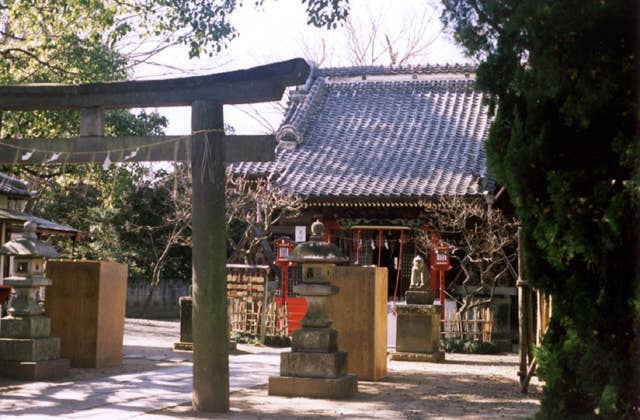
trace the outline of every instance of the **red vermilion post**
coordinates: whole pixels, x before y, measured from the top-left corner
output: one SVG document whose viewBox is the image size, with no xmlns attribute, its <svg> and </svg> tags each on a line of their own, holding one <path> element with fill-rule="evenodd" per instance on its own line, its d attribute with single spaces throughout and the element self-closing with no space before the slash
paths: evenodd
<svg viewBox="0 0 640 420">
<path fill-rule="evenodd" d="M 445 284 L 445 271 L 441 269 L 442 270 L 438 270 L 439 276 L 439 295 L 440 303 L 442 307 L 442 311 L 440 314 L 441 320 L 445 319 L 444 318 L 444 314 L 445 296 L 444 292 Z"/>
</svg>

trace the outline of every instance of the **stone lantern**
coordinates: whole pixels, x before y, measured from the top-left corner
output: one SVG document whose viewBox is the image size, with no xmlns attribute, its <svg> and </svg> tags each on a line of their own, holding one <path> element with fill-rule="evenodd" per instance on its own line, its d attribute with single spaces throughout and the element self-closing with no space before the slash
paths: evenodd
<svg viewBox="0 0 640 420">
<path fill-rule="evenodd" d="M 0 374 L 25 379 L 41 379 L 60 375 L 67 372 L 70 362 L 66 359 L 60 359 L 60 338 L 50 337 L 51 325 L 50 319 L 43 315 L 43 311 L 36 301 L 36 295 L 40 287 L 52 284 L 44 275 L 44 263 L 46 258 L 56 258 L 60 256 L 51 246 L 37 239 L 35 222 L 25 222 L 24 232 L 21 238 L 7 242 L 0 249 L 0 254 L 14 257 L 13 269 L 9 277 L 4 279 L 4 284 L 12 287 L 16 292 L 16 297 L 8 311 L 9 315 L 0 320 Z"/>
<path fill-rule="evenodd" d="M 332 321 L 327 314 L 327 299 L 338 292 L 339 288 L 330 284 L 329 280 L 332 269 L 336 264 L 348 262 L 348 258 L 343 256 L 340 250 L 334 245 L 323 241 L 324 226 L 319 220 L 311 225 L 312 236 L 309 241 L 295 247 L 288 260 L 302 264 L 303 277 L 302 283 L 293 287 L 296 293 L 306 298 L 308 305 L 307 311 L 301 322 L 302 328 L 294 331 L 292 341 L 292 351 L 281 354 L 280 377 L 269 377 L 269 395 L 296 396 L 322 398 L 337 398 L 349 396 L 357 391 L 357 377 L 347 374 L 347 353 L 338 351 L 338 332 L 331 328 Z"/>
</svg>

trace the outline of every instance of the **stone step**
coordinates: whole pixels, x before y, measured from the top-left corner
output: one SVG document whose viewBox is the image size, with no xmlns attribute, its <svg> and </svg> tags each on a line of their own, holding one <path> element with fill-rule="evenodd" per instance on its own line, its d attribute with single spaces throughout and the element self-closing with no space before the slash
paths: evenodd
<svg viewBox="0 0 640 420">
<path fill-rule="evenodd" d="M 312 378 L 292 377 L 282 376 L 278 377 L 274 376 L 269 378 L 268 391 L 268 395 L 273 395 L 291 397 L 320 398 L 334 399 L 339 398 L 346 398 L 356 393 L 358 388 L 357 379 L 355 375 L 346 375 L 338 378 Z"/>
</svg>

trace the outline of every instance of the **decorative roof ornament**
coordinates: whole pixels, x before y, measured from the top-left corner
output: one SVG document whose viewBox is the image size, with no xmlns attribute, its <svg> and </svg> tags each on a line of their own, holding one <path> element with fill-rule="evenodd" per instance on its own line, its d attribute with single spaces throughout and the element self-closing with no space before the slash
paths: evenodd
<svg viewBox="0 0 640 420">
<path fill-rule="evenodd" d="M 293 125 L 287 124 L 280 127 L 276 135 L 276 139 L 278 143 L 285 143 L 295 145 L 293 146 L 300 144 L 302 141 L 302 137 L 296 128 Z"/>
</svg>

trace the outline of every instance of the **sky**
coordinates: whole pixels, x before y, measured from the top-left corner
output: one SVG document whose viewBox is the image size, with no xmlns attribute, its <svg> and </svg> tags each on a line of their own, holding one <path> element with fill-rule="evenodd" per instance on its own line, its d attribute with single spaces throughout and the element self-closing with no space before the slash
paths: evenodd
<svg viewBox="0 0 640 420">
<path fill-rule="evenodd" d="M 185 47 L 174 47 L 163 52 L 155 61 L 172 67 L 144 66 L 137 68 L 134 74 L 135 79 L 152 79 L 216 73 L 267 64 L 299 57 L 319 62 L 322 67 L 348 66 L 357 64 L 349 51 L 354 42 L 348 42 L 348 31 L 344 28 L 335 30 L 319 29 L 307 24 L 305 9 L 299 0 L 266 0 L 262 10 L 255 9 L 253 1 L 246 1 L 244 5 L 234 12 L 231 19 L 239 34 L 221 54 L 189 61 Z M 412 48 L 407 46 L 413 42 L 422 51 L 407 62 L 412 65 L 459 63 L 470 62 L 447 34 L 443 32 L 439 17 L 438 2 L 426 0 L 350 0 L 353 32 L 362 45 L 373 32 L 373 26 L 379 35 L 373 49 L 367 49 L 366 64 L 390 65 L 390 58 L 384 47 L 386 34 L 400 57 Z M 225 123 L 232 126 L 237 134 L 261 134 L 268 133 L 277 128 L 282 118 L 282 107 L 286 96 L 279 106 L 271 104 L 252 106 L 224 106 Z M 166 133 L 172 135 L 188 134 L 190 130 L 190 107 L 164 108 L 157 110 L 169 118 L 169 124 Z"/>
</svg>

